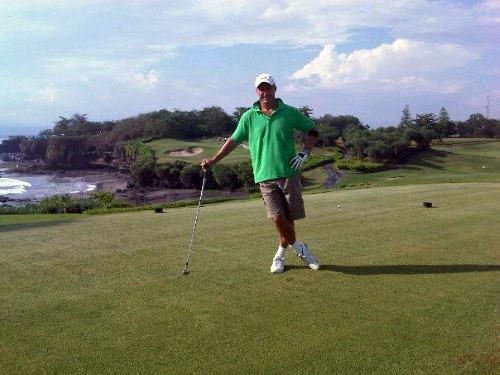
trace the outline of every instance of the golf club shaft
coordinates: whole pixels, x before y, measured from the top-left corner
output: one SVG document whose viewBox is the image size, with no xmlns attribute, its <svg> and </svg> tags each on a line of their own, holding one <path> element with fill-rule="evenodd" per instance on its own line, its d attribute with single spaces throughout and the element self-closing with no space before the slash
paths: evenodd
<svg viewBox="0 0 500 375">
<path fill-rule="evenodd" d="M 195 233 L 196 228 L 199 217 L 201 205 L 202 198 L 205 186 L 206 180 L 206 172 L 204 172 L 202 181 L 202 185 L 200 195 L 196 212 L 195 219 L 193 227 L 190 241 L 188 249 L 188 252 L 185 265 L 184 268 L 183 273 L 184 275 L 187 271 L 189 262 L 192 251 L 192 246 L 194 241 Z"/>
</svg>

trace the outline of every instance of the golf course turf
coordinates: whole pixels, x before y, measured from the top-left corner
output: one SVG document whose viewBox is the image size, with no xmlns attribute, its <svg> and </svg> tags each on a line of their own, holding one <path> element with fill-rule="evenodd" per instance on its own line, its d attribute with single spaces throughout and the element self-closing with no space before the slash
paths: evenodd
<svg viewBox="0 0 500 375">
<path fill-rule="evenodd" d="M 259 198 L 206 205 L 201 208 L 188 275 L 181 276 L 194 219 L 195 207 L 169 209 L 163 214 L 146 211 L 97 216 L 75 215 L 38 215 L 0 217 L 0 372 L 7 374 L 347 374 L 496 374 L 500 369 L 499 321 L 500 273 L 500 183 L 496 180 L 380 186 L 363 189 L 338 189 L 304 195 L 308 217 L 296 223 L 298 238 L 308 243 L 323 267 L 318 271 L 309 270 L 288 249 L 285 273 L 276 276 L 268 271 L 278 241 Z M 423 201 L 433 202 L 433 208 L 423 208 Z"/>
</svg>

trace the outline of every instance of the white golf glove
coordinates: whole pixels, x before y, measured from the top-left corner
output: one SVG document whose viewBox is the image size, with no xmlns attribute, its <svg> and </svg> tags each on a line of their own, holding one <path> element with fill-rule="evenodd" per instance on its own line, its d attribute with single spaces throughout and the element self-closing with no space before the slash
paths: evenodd
<svg viewBox="0 0 500 375">
<path fill-rule="evenodd" d="M 296 170 L 299 170 L 304 163 L 308 158 L 310 153 L 309 151 L 304 149 L 303 151 L 298 153 L 290 162 L 291 167 Z"/>
</svg>

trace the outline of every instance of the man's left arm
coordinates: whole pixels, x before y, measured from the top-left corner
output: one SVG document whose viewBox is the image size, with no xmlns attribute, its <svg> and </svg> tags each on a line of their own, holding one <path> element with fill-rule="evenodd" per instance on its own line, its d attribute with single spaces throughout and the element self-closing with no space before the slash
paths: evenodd
<svg viewBox="0 0 500 375">
<path fill-rule="evenodd" d="M 314 128 L 307 133 L 303 151 L 299 152 L 291 161 L 290 163 L 293 169 L 299 170 L 304 163 L 307 159 L 312 149 L 315 145 L 319 135 L 318 131 Z"/>
<path fill-rule="evenodd" d="M 314 128 L 313 127 L 308 133 L 306 137 L 304 146 L 304 150 L 310 153 L 312 149 L 316 144 L 319 134 L 319 132 Z"/>
</svg>

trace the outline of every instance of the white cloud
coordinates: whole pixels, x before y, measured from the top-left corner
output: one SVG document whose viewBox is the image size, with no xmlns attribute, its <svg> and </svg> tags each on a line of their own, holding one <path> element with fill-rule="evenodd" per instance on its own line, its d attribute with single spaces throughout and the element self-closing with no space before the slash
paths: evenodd
<svg viewBox="0 0 500 375">
<path fill-rule="evenodd" d="M 226 99 L 227 107 L 244 105 L 248 88 L 235 80 L 227 97 L 213 94 L 212 82 L 224 82 L 225 77 L 253 77 L 256 69 L 272 69 L 288 91 L 300 90 L 295 96 L 313 106 L 318 99 L 309 90 L 322 87 L 332 95 L 338 95 L 336 88 L 392 92 L 387 101 L 394 100 L 410 90 L 447 95 L 463 90 L 464 96 L 478 95 L 498 85 L 498 43 L 500 12 L 500 0 L 469 1 L 423 0 L 366 1 L 362 0 L 215 0 L 199 1 L 147 0 L 19 0 L 0 2 L 0 48 L 2 52 L 0 68 L 0 101 L 16 109 L 19 117 L 27 118 L 26 103 L 28 97 L 36 119 L 47 107 L 48 119 L 74 110 L 92 114 L 92 109 L 99 108 L 103 114 L 114 111 L 116 117 L 158 106 L 182 106 L 197 108 L 203 103 L 214 104 Z M 287 87 L 285 76 L 294 73 Z M 232 62 L 228 69 L 221 61 Z M 168 88 L 176 88 L 170 97 Z M 424 95 L 416 95 L 416 101 Z"/>
<path fill-rule="evenodd" d="M 72 33 L 74 24 L 86 25 L 93 22 L 100 34 L 98 39 L 116 37 L 116 27 L 124 37 L 123 46 L 134 36 L 142 36 L 144 31 L 152 41 L 146 42 L 170 47 L 192 45 L 268 44 L 283 43 L 294 45 L 341 43 L 353 38 L 353 30 L 368 28 L 382 28 L 390 31 L 397 31 L 397 36 L 416 40 L 418 35 L 432 35 L 443 38 L 469 38 L 460 31 L 491 27 L 498 18 L 499 0 L 486 0 L 474 6 L 453 1 L 409 0 L 395 0 L 388 6 L 386 0 L 375 0 L 368 2 L 360 0 L 283 0 L 270 2 L 263 0 L 246 1 L 242 0 L 216 0 L 179 2 L 150 0 L 45 0 L 36 2 L 23 0 L 0 5 L 0 13 L 12 14 L 18 30 L 22 30 L 31 23 L 41 28 L 41 38 L 46 27 L 52 30 L 51 37 L 56 33 Z M 49 18 L 28 16 L 32 13 L 45 15 Z M 9 31 L 0 24 L 0 32 Z M 36 31 L 29 27 L 30 34 Z M 120 23 L 115 17 L 121 17 Z"/>
<path fill-rule="evenodd" d="M 486 0 L 485 3 L 486 6 L 493 9 L 500 9 L 500 1 L 498 0 Z"/>
<path fill-rule="evenodd" d="M 334 45 L 326 45 L 316 58 L 292 74 L 291 78 L 295 80 L 301 80 L 309 87 L 329 88 L 330 89 L 356 87 L 360 86 L 380 89 L 382 84 L 385 89 L 416 88 L 424 91 L 447 92 L 453 92 L 461 88 L 461 84 L 456 82 L 437 82 L 433 83 L 434 73 L 461 67 L 479 57 L 462 47 L 454 44 L 440 44 L 402 39 L 398 39 L 390 44 L 384 44 L 372 49 L 360 49 L 348 54 L 344 53 L 337 53 Z M 289 87 L 290 91 L 294 87 Z"/>
<path fill-rule="evenodd" d="M 28 100 L 28 102 L 38 104 L 49 104 L 51 105 L 57 103 L 61 98 L 61 90 L 57 88 L 54 84 L 51 83 L 46 86 L 36 91 Z"/>
<path fill-rule="evenodd" d="M 157 59 L 152 57 L 152 55 L 126 58 L 96 57 L 81 55 L 82 56 L 64 57 L 54 57 L 47 59 L 44 65 L 45 75 L 51 79 L 60 83 L 70 86 L 77 82 L 88 84 L 95 82 L 99 82 L 112 81 L 116 83 L 130 85 L 144 89 L 150 89 L 155 87 L 162 81 L 162 73 L 150 67 L 152 64 L 156 63 Z"/>
<path fill-rule="evenodd" d="M 147 74 L 139 73 L 134 74 L 131 79 L 131 82 L 137 86 L 142 88 L 148 90 L 152 89 L 158 86 L 162 79 L 162 74 L 153 70 L 150 70 Z"/>
</svg>

